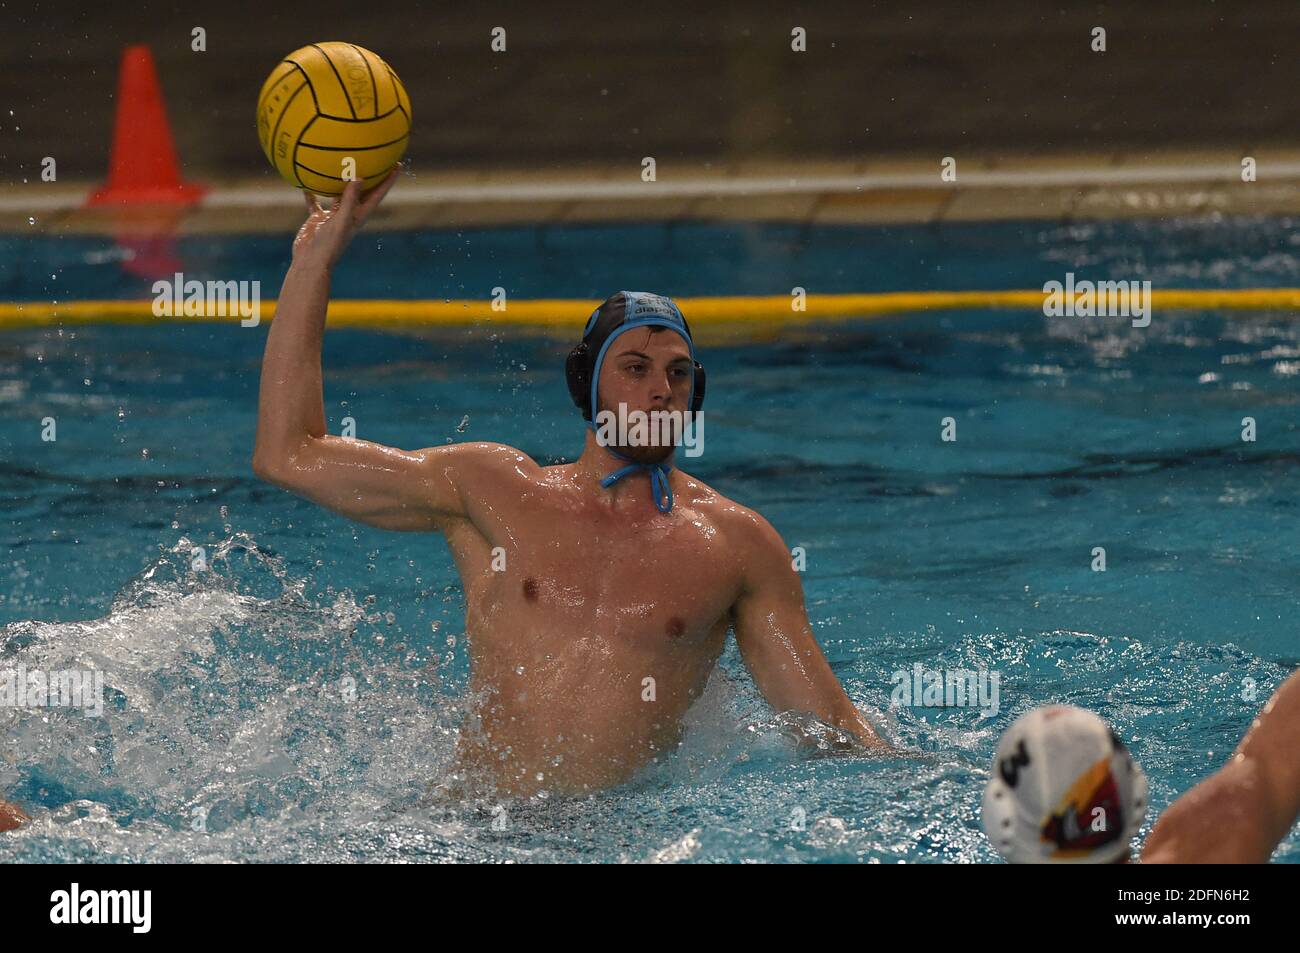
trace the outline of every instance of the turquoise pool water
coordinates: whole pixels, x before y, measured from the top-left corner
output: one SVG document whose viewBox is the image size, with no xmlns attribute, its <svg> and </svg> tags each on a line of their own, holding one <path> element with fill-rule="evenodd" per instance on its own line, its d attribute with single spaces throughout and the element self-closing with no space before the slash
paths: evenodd
<svg viewBox="0 0 1300 953">
<path fill-rule="evenodd" d="M 705 348 L 710 377 L 707 453 L 687 469 L 766 516 L 808 559 L 804 582 L 812 625 L 849 694 L 913 757 L 889 760 L 801 755 L 788 743 L 730 646 L 671 761 L 625 787 L 584 798 L 507 805 L 508 828 L 494 829 L 491 803 L 428 811 L 416 799 L 447 764 L 465 697 L 464 621 L 460 587 L 442 540 L 355 526 L 256 480 L 249 469 L 263 327 L 151 325 L 19 330 L 0 333 L 0 478 L 6 507 L 0 664 L 52 670 L 96 666 L 108 674 L 104 717 L 0 709 L 0 794 L 32 807 L 35 824 L 0 840 L 0 860 L 989 861 L 995 857 L 978 824 L 979 799 L 998 733 L 1022 711 L 1052 700 L 1084 705 L 1109 718 L 1148 772 L 1156 811 L 1222 762 L 1269 693 L 1298 663 L 1296 526 L 1300 511 L 1300 326 L 1290 314 L 1157 313 L 1146 330 L 1119 319 L 1048 318 L 1027 312 L 951 312 L 801 330 L 774 344 Z M 1037 286 L 1068 271 L 1182 287 L 1299 285 L 1294 224 L 1281 219 L 1142 224 L 809 230 L 760 225 L 365 235 L 335 281 L 340 296 L 457 297 L 504 285 L 520 296 L 603 296 L 623 286 L 675 294 Z M 409 448 L 464 439 L 510 442 L 544 463 L 577 454 L 583 434 L 559 373 L 567 343 L 482 327 L 448 331 L 329 331 L 324 354 L 329 424 L 352 414 L 363 437 Z M 4 249 L 0 296 L 14 300 L 147 295 L 106 240 L 26 240 Z M 1000 710 L 889 707 L 894 671 L 922 666 L 999 672 Z M 273 296 L 288 248 L 283 240 L 183 240 L 174 249 L 190 277 L 259 278 Z M 1300 836 L 1291 835 L 1277 859 L 1300 861 Z M 939 440 L 942 417 L 956 419 L 957 442 Z M 57 442 L 39 440 L 45 416 L 57 418 Z M 357 701 L 344 703 L 336 687 L 353 677 Z M 1257 420 L 1257 441 L 1240 439 L 1245 416 Z M 1096 546 L 1107 550 L 1106 572 L 1090 570 Z M 193 547 L 203 547 L 208 570 L 191 569 Z"/>
</svg>

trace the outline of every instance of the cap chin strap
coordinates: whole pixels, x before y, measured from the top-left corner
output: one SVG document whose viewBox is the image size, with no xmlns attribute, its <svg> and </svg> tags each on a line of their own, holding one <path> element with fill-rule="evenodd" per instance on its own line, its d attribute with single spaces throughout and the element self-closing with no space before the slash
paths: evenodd
<svg viewBox="0 0 1300 953">
<path fill-rule="evenodd" d="M 628 475 L 639 472 L 647 472 L 650 478 L 655 507 L 662 513 L 670 513 L 673 507 L 674 499 L 668 475 L 672 467 L 663 463 L 645 464 L 633 461 L 609 447 L 604 447 L 607 451 L 622 460 L 629 461 L 628 465 L 605 477 L 601 481 L 602 488 L 609 488 Z"/>
</svg>

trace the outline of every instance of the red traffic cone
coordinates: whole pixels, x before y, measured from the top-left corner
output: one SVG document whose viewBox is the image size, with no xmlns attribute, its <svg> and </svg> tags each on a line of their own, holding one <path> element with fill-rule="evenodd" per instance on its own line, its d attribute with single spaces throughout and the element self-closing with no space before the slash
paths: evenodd
<svg viewBox="0 0 1300 953">
<path fill-rule="evenodd" d="M 133 45 L 124 50 L 120 73 L 108 183 L 89 197 L 88 205 L 140 203 L 190 204 L 198 201 L 206 191 L 206 187 L 181 182 L 175 150 L 152 55 L 147 45 Z"/>
</svg>

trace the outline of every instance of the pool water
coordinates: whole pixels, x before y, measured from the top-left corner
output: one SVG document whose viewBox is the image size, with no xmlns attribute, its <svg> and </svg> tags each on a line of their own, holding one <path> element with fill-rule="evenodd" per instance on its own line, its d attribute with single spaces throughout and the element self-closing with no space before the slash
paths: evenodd
<svg viewBox="0 0 1300 953">
<path fill-rule="evenodd" d="M 791 546 L 805 547 L 807 610 L 820 642 L 849 693 L 909 758 L 819 757 L 797 751 L 756 692 L 730 644 L 676 754 L 625 787 L 582 798 L 430 806 L 421 795 L 446 768 L 467 703 L 462 590 L 440 537 L 389 533 L 350 523 L 255 479 L 249 469 L 264 330 L 218 325 L 86 326 L 6 331 L 0 338 L 0 475 L 6 509 L 0 666 L 103 669 L 107 707 L 99 719 L 66 709 L 0 710 L 0 794 L 29 806 L 35 823 L 0 840 L 0 861 L 990 861 L 996 856 L 979 827 L 979 800 L 998 734 L 1023 711 L 1054 700 L 1090 707 L 1112 722 L 1149 774 L 1155 812 L 1223 762 L 1264 700 L 1300 660 L 1294 597 L 1300 572 L 1300 326 L 1291 314 L 1158 313 L 1144 330 L 1122 319 L 1058 318 L 1023 312 L 944 312 L 799 330 L 772 344 L 710 347 L 707 451 L 685 469 L 769 518 Z M 337 295 L 460 297 L 505 282 L 522 295 L 602 297 L 621 287 L 700 293 L 1040 286 L 1067 271 L 1187 288 L 1299 285 L 1293 224 L 1285 220 L 1202 220 L 1147 224 L 792 230 L 782 226 L 703 226 L 515 231 L 366 235 L 335 280 Z M 511 443 L 545 464 L 576 456 L 584 433 L 560 377 L 566 343 L 484 326 L 452 330 L 329 330 L 325 343 L 326 409 L 332 432 L 350 415 L 360 437 L 409 448 L 473 439 Z M 149 295 L 121 272 L 108 240 L 25 239 L 7 249 L 3 294 L 14 299 Z M 1000 709 L 889 707 L 893 673 L 913 666 L 998 672 Z M 288 244 L 231 237 L 178 242 L 188 277 L 259 278 L 275 289 Z M 1300 862 L 1300 835 L 1291 834 L 1275 859 Z M 57 419 L 57 441 L 40 441 L 43 417 Z M 957 440 L 940 440 L 942 418 L 954 418 Z M 1256 419 L 1257 440 L 1242 441 L 1242 418 Z M 1094 547 L 1106 549 L 1106 571 L 1092 571 Z"/>
</svg>

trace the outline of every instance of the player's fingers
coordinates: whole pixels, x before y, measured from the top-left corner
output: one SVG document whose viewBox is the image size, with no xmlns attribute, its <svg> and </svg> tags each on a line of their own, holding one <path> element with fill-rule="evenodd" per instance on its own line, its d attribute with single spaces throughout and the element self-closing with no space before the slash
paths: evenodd
<svg viewBox="0 0 1300 953">
<path fill-rule="evenodd" d="M 320 209 L 319 202 L 315 194 L 307 190 L 303 190 L 303 194 L 309 213 L 313 214 Z"/>
<path fill-rule="evenodd" d="M 351 180 L 346 185 L 340 199 L 336 211 L 342 214 L 346 222 L 350 222 L 354 219 L 362 186 L 361 180 Z"/>
<path fill-rule="evenodd" d="M 379 204 L 394 184 L 401 170 L 401 166 L 399 163 L 380 184 L 365 194 L 360 207 L 360 211 L 363 217 L 368 216 L 375 206 Z"/>
</svg>

